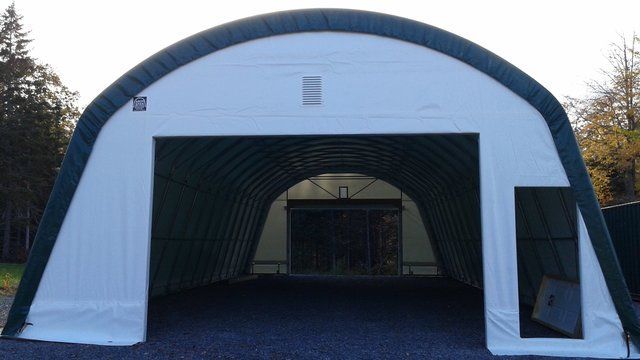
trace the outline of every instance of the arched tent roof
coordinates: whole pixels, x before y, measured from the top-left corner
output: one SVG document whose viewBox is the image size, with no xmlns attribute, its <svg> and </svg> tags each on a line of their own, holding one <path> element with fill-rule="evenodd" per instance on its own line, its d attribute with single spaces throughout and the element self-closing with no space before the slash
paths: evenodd
<svg viewBox="0 0 640 360">
<path fill-rule="evenodd" d="M 152 83 L 174 70 L 192 61 L 219 50 L 248 41 L 271 36 L 303 32 L 330 31 L 360 33 L 382 36 L 412 43 L 440 52 L 465 63 L 491 77 L 525 100 L 543 116 L 549 128 L 585 223 L 608 287 L 625 330 L 635 336 L 637 341 L 640 336 L 640 328 L 595 195 L 567 116 L 561 105 L 547 90 L 526 74 L 491 52 L 469 41 L 437 28 L 414 21 L 382 14 L 351 10 L 323 9 L 282 12 L 244 19 L 210 29 L 187 38 L 159 52 L 135 67 L 109 87 L 88 106 L 79 120 L 39 228 L 25 273 L 2 335 L 14 336 L 22 327 L 68 209 L 101 128 L 115 112 Z"/>
</svg>

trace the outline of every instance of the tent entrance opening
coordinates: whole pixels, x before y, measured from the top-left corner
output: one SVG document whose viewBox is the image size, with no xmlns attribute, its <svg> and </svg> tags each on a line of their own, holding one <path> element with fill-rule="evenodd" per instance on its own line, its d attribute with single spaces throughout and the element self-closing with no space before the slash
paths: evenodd
<svg viewBox="0 0 640 360">
<path fill-rule="evenodd" d="M 291 274 L 343 275 L 398 275 L 400 271 L 398 258 L 400 251 L 400 209 L 392 207 L 301 207 L 289 209 Z"/>
</svg>

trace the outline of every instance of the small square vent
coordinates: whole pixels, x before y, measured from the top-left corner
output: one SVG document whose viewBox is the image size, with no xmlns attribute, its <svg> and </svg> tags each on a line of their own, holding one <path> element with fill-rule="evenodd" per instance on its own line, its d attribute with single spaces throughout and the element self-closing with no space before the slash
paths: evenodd
<svg viewBox="0 0 640 360">
<path fill-rule="evenodd" d="M 323 101 L 322 76 L 302 76 L 302 106 L 316 106 L 323 105 Z"/>
</svg>

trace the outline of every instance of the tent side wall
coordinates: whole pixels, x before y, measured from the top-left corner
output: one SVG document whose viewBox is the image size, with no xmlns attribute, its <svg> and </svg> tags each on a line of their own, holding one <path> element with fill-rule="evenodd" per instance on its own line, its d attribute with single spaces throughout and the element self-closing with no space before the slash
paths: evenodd
<svg viewBox="0 0 640 360">
<path fill-rule="evenodd" d="M 298 134 L 433 133 L 480 133 L 482 222 L 488 348 L 498 353 L 597 354 L 620 356 L 625 344 L 613 335 L 621 332 L 609 293 L 602 291 L 608 287 L 626 330 L 638 336 L 638 325 L 603 220 L 568 121 L 559 103 L 539 84 L 498 57 L 468 41 L 427 25 L 379 14 L 336 10 L 309 10 L 268 15 L 209 30 L 166 49 L 118 80 L 87 109 L 79 122 L 39 230 L 33 252 L 3 334 L 16 337 L 26 320 L 35 324 L 21 333 L 20 337 L 103 343 L 108 339 L 124 343 L 143 340 L 148 279 L 146 265 L 138 260 L 148 258 L 152 195 L 153 137 L 168 136 Z M 499 251 L 515 252 L 515 213 L 506 213 L 507 222 L 497 222 L 490 210 L 497 208 L 513 212 L 513 194 L 502 196 L 499 189 L 520 186 L 565 186 L 572 184 L 581 213 L 581 264 L 584 282 L 586 336 L 579 349 L 563 341 L 544 341 L 545 351 L 538 342 L 523 342 L 507 324 L 517 322 L 517 282 L 512 278 L 487 279 L 488 274 L 516 274 L 516 259 L 496 257 Z M 327 101 L 343 111 L 338 115 L 325 111 L 321 121 L 291 98 L 299 89 L 300 74 L 323 73 L 334 81 Z M 264 54 L 276 54 L 291 61 L 312 53 L 322 59 L 317 68 L 303 67 L 285 74 L 274 72 L 273 57 Z M 150 100 L 147 112 L 131 113 L 129 100 L 142 91 Z M 96 332 L 100 310 L 112 315 L 116 307 L 119 312 L 104 332 Z M 334 54 L 317 54 L 317 43 L 328 44 Z M 516 170 L 501 183 L 496 180 L 504 169 Z M 120 257 L 121 266 L 109 267 L 109 256 Z M 81 314 L 74 319 L 58 322 L 60 314 Z M 324 30 L 374 34 L 381 36 L 320 32 Z M 335 54 L 357 57 L 336 63 Z M 536 169 L 538 159 L 544 159 L 549 168 Z M 98 218 L 115 221 L 108 226 L 90 219 Z M 113 290 L 118 299 L 109 299 L 103 290 Z M 596 318 L 609 320 L 598 328 L 594 327 Z M 263 59 L 260 71 L 255 68 L 255 59 Z M 62 289 L 60 279 L 74 279 Z M 272 36 L 297 32 L 314 32 L 278 37 Z M 236 44 L 261 38 L 265 39 L 231 47 Z M 486 162 L 498 158 L 501 165 Z M 354 83 L 363 93 L 353 92 Z"/>
</svg>

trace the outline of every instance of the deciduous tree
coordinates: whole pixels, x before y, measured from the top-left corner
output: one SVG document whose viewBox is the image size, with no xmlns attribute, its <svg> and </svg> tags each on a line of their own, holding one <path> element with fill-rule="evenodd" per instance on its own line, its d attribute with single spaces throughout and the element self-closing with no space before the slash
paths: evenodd
<svg viewBox="0 0 640 360">
<path fill-rule="evenodd" d="M 590 96 L 584 99 L 570 99 L 567 105 L 581 149 L 599 199 L 602 204 L 606 205 L 637 200 L 640 188 L 638 159 L 640 155 L 640 73 L 640 53 L 638 47 L 640 40 L 635 34 L 630 40 L 621 37 L 620 41 L 611 45 L 608 57 L 608 67 L 602 70 L 603 80 L 589 82 Z"/>
</svg>

